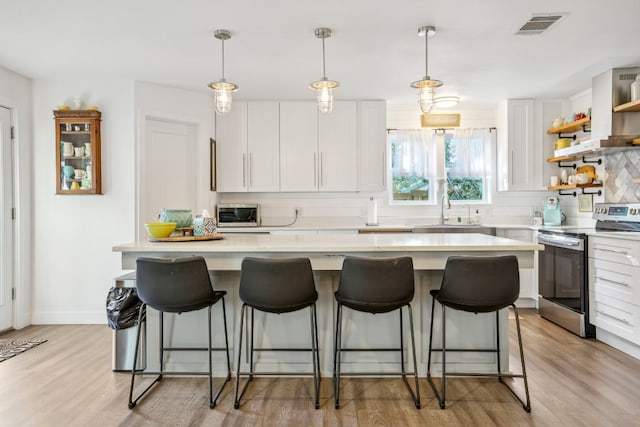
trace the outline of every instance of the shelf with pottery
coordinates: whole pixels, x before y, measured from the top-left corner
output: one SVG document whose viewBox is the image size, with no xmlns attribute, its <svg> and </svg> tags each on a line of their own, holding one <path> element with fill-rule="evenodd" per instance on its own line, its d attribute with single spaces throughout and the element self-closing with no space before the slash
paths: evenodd
<svg viewBox="0 0 640 427">
<path fill-rule="evenodd" d="M 102 194 L 101 183 L 101 113 L 96 110 L 69 110 L 62 109 L 54 111 L 56 143 L 56 194 Z"/>
<path fill-rule="evenodd" d="M 585 117 L 585 118 L 570 122 L 560 126 L 552 128 L 547 131 L 548 134 L 557 134 L 559 135 L 563 133 L 573 133 L 581 131 L 585 132 L 589 132 L 590 129 L 586 128 L 591 124 L 591 120 L 589 117 Z"/>
<path fill-rule="evenodd" d="M 637 100 L 629 102 L 617 106 L 613 108 L 613 112 L 636 112 L 640 111 L 640 100 Z"/>
</svg>

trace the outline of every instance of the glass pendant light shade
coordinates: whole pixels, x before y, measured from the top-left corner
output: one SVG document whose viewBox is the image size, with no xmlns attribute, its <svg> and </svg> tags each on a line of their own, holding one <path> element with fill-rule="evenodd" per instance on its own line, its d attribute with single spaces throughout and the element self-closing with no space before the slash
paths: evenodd
<svg viewBox="0 0 640 427">
<path fill-rule="evenodd" d="M 232 83 L 221 80 L 221 81 L 210 83 L 209 87 L 214 90 L 215 100 L 215 109 L 218 114 L 222 115 L 230 111 L 232 102 L 232 92 L 237 90 L 238 86 Z"/>
<path fill-rule="evenodd" d="M 222 41 L 222 78 L 218 81 L 209 83 L 208 87 L 214 91 L 215 101 L 215 109 L 218 114 L 222 115 L 230 111 L 232 103 L 232 92 L 238 91 L 238 85 L 226 81 L 224 77 L 224 41 L 231 38 L 231 33 L 227 30 L 216 30 L 213 36 Z"/>
<path fill-rule="evenodd" d="M 455 105 L 459 102 L 459 98 L 454 96 L 448 96 L 436 97 L 434 89 L 443 85 L 442 81 L 434 79 L 431 79 L 428 73 L 428 37 L 435 35 L 435 27 L 431 26 L 425 26 L 418 29 L 418 36 L 425 36 L 425 77 L 421 80 L 411 83 L 411 87 L 419 89 L 419 97 L 418 101 L 421 110 L 424 114 L 428 114 L 432 110 L 434 106 L 441 108 L 447 108 Z"/>
<path fill-rule="evenodd" d="M 333 106 L 333 89 L 339 87 L 339 82 L 327 79 L 325 65 L 325 52 L 324 39 L 331 36 L 331 30 L 328 28 L 316 28 L 315 33 L 316 37 L 322 39 L 323 57 L 323 79 L 313 82 L 309 86 L 310 89 L 316 90 L 317 94 L 317 102 L 318 110 L 322 113 L 331 113 Z"/>
</svg>

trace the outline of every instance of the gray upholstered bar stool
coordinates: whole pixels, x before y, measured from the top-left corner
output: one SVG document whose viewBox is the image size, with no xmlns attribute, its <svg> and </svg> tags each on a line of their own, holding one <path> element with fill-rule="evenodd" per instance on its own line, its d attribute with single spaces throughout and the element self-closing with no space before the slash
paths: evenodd
<svg viewBox="0 0 640 427">
<path fill-rule="evenodd" d="M 338 290 L 334 293 L 337 303 L 337 315 L 334 346 L 334 378 L 335 408 L 339 409 L 340 375 L 355 376 L 377 376 L 400 375 L 403 379 L 415 404 L 416 408 L 420 408 L 420 399 L 412 312 L 410 303 L 414 296 L 414 273 L 412 259 L 408 257 L 386 258 L 372 258 L 346 257 L 343 263 Z M 399 347 L 387 348 L 342 348 L 342 317 L 343 307 L 362 312 L 374 314 L 391 312 L 395 310 L 399 310 Z M 400 355 L 400 372 L 355 372 L 341 373 L 341 354 L 345 351 L 397 351 Z M 407 306 L 412 348 L 413 372 L 405 372 L 403 317 L 402 309 Z M 415 382 L 415 393 L 411 388 L 407 379 L 407 374 L 413 375 Z"/>
<path fill-rule="evenodd" d="M 138 318 L 138 330 L 134 355 L 128 408 L 132 409 L 147 392 L 166 375 L 181 375 L 185 376 L 208 375 L 209 401 L 210 408 L 214 408 L 218 398 L 231 375 L 224 296 L 227 291 L 214 291 L 204 258 L 200 257 L 193 257 L 174 259 L 158 259 L 141 257 L 136 260 L 136 284 L 139 298 L 142 302 Z M 207 336 L 208 340 L 208 347 L 164 347 L 164 313 L 182 313 L 198 310 L 208 308 Z M 146 319 L 146 310 L 147 306 L 160 312 L 159 331 L 159 371 L 155 371 L 136 369 L 138 352 L 140 341 L 140 331 Z M 168 351 L 208 351 L 208 372 L 200 372 L 168 371 L 164 370 L 164 354 Z M 222 314 L 224 327 L 225 348 L 212 348 L 212 306 L 222 300 Z M 227 375 L 214 397 L 213 388 L 212 351 L 226 351 Z M 135 377 L 140 375 L 158 375 L 134 400 L 133 396 Z"/>
<path fill-rule="evenodd" d="M 239 341 L 237 353 L 237 365 L 234 408 L 239 408 L 240 401 L 254 375 L 269 375 L 273 376 L 294 375 L 298 376 L 309 375 L 313 376 L 314 382 L 314 398 L 315 408 L 319 409 L 319 395 L 320 379 L 316 303 L 318 296 L 315 286 L 311 264 L 308 258 L 267 259 L 247 257 L 243 259 L 241 266 L 239 293 L 240 298 L 243 302 L 241 313 Z M 297 311 L 306 308 L 310 308 L 310 348 L 254 348 L 254 311 L 258 310 L 263 312 L 279 314 Z M 313 369 L 312 373 L 255 372 L 254 367 L 254 355 L 255 351 L 303 351 L 311 353 Z M 241 372 L 241 359 L 245 318 L 249 315 L 247 308 L 251 310 L 251 318 L 249 330 L 249 372 Z M 248 380 L 239 393 L 240 375 L 248 375 Z"/>
<path fill-rule="evenodd" d="M 446 376 L 497 377 L 521 403 L 526 412 L 531 412 L 530 401 L 518 312 L 515 303 L 519 295 L 519 278 L 518 261 L 515 256 L 483 257 L 462 257 L 454 256 L 447 259 L 440 290 L 431 290 L 432 304 L 427 378 L 439 402 L 441 408 L 445 409 Z M 446 307 L 472 313 L 496 313 L 496 347 L 492 349 L 454 349 L 446 347 Z M 516 324 L 522 374 L 503 373 L 500 364 L 499 310 L 512 306 Z M 446 354 L 451 351 L 458 352 L 496 352 L 497 373 L 446 372 Z M 435 301 L 440 302 L 442 319 L 442 348 L 433 348 L 433 333 Z M 431 377 L 431 357 L 433 351 L 442 353 L 441 389 L 439 393 Z M 505 378 L 523 378 L 526 402 L 507 384 L 502 380 Z"/>
</svg>

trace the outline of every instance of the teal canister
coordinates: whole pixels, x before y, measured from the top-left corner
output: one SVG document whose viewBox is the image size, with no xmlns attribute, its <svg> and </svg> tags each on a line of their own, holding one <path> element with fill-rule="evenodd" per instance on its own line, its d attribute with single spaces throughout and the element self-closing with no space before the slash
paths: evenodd
<svg viewBox="0 0 640 427">
<path fill-rule="evenodd" d="M 184 228 L 191 227 L 193 219 L 192 216 L 192 211 L 189 209 L 162 209 L 159 216 L 159 222 L 176 222 L 176 228 Z"/>
</svg>

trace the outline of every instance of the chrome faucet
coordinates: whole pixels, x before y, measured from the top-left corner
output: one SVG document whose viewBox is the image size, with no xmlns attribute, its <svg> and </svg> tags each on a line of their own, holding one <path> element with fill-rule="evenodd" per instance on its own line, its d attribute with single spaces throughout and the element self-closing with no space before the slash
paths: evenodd
<svg viewBox="0 0 640 427">
<path fill-rule="evenodd" d="M 448 220 L 448 216 L 446 219 L 444 215 L 445 198 L 446 200 L 447 209 L 450 209 L 451 207 L 450 201 L 447 195 L 443 188 L 441 199 L 441 210 L 439 222 L 440 226 L 445 224 L 445 220 Z"/>
</svg>

